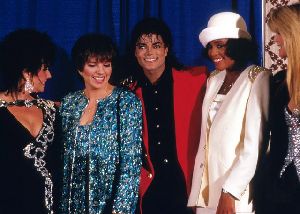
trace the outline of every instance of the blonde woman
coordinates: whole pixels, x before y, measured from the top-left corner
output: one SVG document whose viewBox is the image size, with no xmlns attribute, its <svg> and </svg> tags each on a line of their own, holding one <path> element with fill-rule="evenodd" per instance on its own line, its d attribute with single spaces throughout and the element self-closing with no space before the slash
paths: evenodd
<svg viewBox="0 0 300 214">
<path fill-rule="evenodd" d="M 270 28 L 275 34 L 274 40 L 279 47 L 279 56 L 283 58 L 288 58 L 288 67 L 287 71 L 279 71 L 273 78 L 271 90 L 272 98 L 270 108 L 271 141 L 270 148 L 270 177 L 267 183 L 269 186 L 267 194 L 268 203 L 267 210 L 263 213 L 300 213 L 300 207 L 299 203 L 300 193 L 300 113 L 300 60 L 300 3 L 288 6 L 280 7 L 272 12 L 268 23 Z"/>
</svg>

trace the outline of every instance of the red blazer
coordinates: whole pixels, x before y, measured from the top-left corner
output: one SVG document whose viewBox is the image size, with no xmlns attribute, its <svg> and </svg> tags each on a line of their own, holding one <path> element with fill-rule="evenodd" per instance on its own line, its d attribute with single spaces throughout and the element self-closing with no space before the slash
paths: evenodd
<svg viewBox="0 0 300 214">
<path fill-rule="evenodd" d="M 172 71 L 173 81 L 174 113 L 175 129 L 175 133 L 177 153 L 178 160 L 185 177 L 187 192 L 189 195 L 190 190 L 195 157 L 196 155 L 200 138 L 202 101 L 204 97 L 207 74 L 207 68 L 203 66 L 193 67 L 178 71 L 173 68 Z M 143 136 L 145 160 L 141 172 L 141 178 L 139 196 L 140 194 L 140 208 L 142 208 L 142 200 L 144 195 L 151 183 L 155 175 L 152 163 L 149 157 L 148 132 L 147 125 L 147 121 L 141 88 L 140 87 L 135 90 L 135 92 L 142 102 L 143 108 Z"/>
</svg>

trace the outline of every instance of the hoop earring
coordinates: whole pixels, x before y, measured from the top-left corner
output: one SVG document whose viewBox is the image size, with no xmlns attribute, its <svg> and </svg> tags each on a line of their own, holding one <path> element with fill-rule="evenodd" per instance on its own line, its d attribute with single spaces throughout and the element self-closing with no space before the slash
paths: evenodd
<svg viewBox="0 0 300 214">
<path fill-rule="evenodd" d="M 24 88 L 25 92 L 29 93 L 29 94 L 33 92 L 34 87 L 30 81 L 28 76 L 26 79 L 26 80 Z"/>
</svg>

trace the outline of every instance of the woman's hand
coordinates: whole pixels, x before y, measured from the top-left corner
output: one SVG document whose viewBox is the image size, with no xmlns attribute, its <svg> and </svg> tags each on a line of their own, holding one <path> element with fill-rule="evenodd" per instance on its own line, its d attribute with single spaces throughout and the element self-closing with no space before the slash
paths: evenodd
<svg viewBox="0 0 300 214">
<path fill-rule="evenodd" d="M 234 214 L 235 212 L 235 199 L 230 193 L 226 193 L 222 192 L 220 197 L 218 205 L 216 214 Z"/>
</svg>

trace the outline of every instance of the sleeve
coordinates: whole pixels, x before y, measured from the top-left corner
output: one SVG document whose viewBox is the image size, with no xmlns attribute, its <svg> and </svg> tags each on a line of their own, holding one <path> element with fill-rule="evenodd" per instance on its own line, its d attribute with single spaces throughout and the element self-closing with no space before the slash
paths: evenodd
<svg viewBox="0 0 300 214">
<path fill-rule="evenodd" d="M 69 188 L 69 184 L 70 172 L 69 173 L 70 159 L 69 152 L 67 151 L 69 148 L 67 138 L 67 133 L 69 128 L 68 125 L 68 115 L 67 111 L 68 107 L 68 99 L 69 98 L 65 97 L 62 100 L 61 104 L 59 107 L 59 113 L 61 122 L 60 126 L 61 130 L 62 149 L 61 153 L 62 157 L 61 156 L 62 162 L 62 170 L 61 175 L 62 173 L 60 192 L 60 204 L 58 207 L 60 213 L 68 213 Z"/>
<path fill-rule="evenodd" d="M 130 100 L 121 100 L 120 105 L 120 122 L 121 126 L 120 128 L 121 132 L 120 139 L 121 137 L 120 156 L 120 178 L 119 182 L 117 186 L 116 196 L 113 205 L 113 209 L 115 213 L 129 214 L 130 213 L 134 214 L 137 202 L 139 185 L 140 181 L 140 171 L 142 162 L 141 157 L 142 133 L 142 108 L 141 103 L 135 96 Z"/>
<path fill-rule="evenodd" d="M 64 133 L 66 130 L 66 114 L 67 114 L 65 110 L 66 108 L 67 102 L 67 98 L 65 98 L 67 97 L 63 98 L 59 107 L 59 115 L 61 119 L 61 128 Z"/>
<path fill-rule="evenodd" d="M 223 186 L 223 188 L 239 200 L 242 196 L 254 175 L 256 169 L 260 148 L 263 142 L 267 128 L 268 113 L 269 99 L 269 85 L 270 73 L 267 71 L 262 71 L 257 77 L 254 81 L 251 89 L 247 104 L 243 126 L 243 132 L 240 137 L 243 138 L 243 144 L 239 153 L 238 159 L 232 167 L 230 172 Z"/>
<path fill-rule="evenodd" d="M 58 110 L 56 106 L 56 114 L 54 124 L 54 140 L 53 144 L 48 150 L 48 154 L 50 166 L 48 167 L 51 169 L 53 181 L 54 185 L 53 186 L 54 209 L 55 213 L 59 212 L 59 208 L 61 201 L 62 184 L 63 172 L 63 148 L 61 128 L 61 119 Z"/>
</svg>

